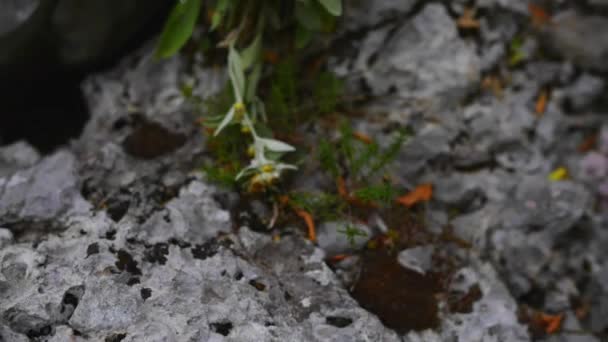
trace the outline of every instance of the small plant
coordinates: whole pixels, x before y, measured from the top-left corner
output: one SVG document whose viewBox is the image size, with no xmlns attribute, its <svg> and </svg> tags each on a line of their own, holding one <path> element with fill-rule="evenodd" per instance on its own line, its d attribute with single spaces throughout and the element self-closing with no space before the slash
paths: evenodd
<svg viewBox="0 0 608 342">
<path fill-rule="evenodd" d="M 273 185 L 285 170 L 295 170 L 297 166 L 280 161 L 284 154 L 296 150 L 293 146 L 264 134 L 267 130 L 264 124 L 269 121 L 264 102 L 259 96 L 258 88 L 264 69 L 262 58 L 262 52 L 266 37 L 270 34 L 288 29 L 295 24 L 294 39 L 297 48 L 302 48 L 310 42 L 314 32 L 321 32 L 331 30 L 334 24 L 334 18 L 342 14 L 341 0 L 295 0 L 291 1 L 267 0 L 250 1 L 238 0 L 217 0 L 211 8 L 211 20 L 210 31 L 220 31 L 225 33 L 225 38 L 219 45 L 228 49 L 227 68 L 234 101 L 227 111 L 207 120 L 204 124 L 214 129 L 212 136 L 216 137 L 230 126 L 237 125 L 243 134 L 249 137 L 251 142 L 246 149 L 251 158 L 248 164 L 236 174 L 235 180 L 248 179 L 248 190 L 255 192 L 264 190 Z M 165 58 L 173 55 L 185 45 L 194 31 L 201 8 L 201 0 L 180 0 L 171 13 L 160 39 L 156 54 L 160 58 Z M 278 93 L 276 89 L 274 97 L 282 97 L 282 107 L 272 109 L 279 111 L 292 112 L 295 101 L 295 87 L 282 86 L 279 90 L 289 88 L 287 93 Z M 328 107 L 332 104 L 324 103 L 323 107 Z"/>
<path fill-rule="evenodd" d="M 321 140 L 319 147 L 319 158 L 321 167 L 333 177 L 336 178 L 346 176 L 355 183 L 361 183 L 369 180 L 383 170 L 396 158 L 401 147 L 406 140 L 408 135 L 406 130 L 400 130 L 390 144 L 390 145 L 383 149 L 375 142 L 368 138 L 353 132 L 351 125 L 345 122 L 341 125 L 340 130 L 341 135 L 337 142 L 331 142 L 327 140 Z M 360 193 L 364 196 L 378 198 L 386 194 L 390 187 L 387 185 L 369 187 Z"/>
<path fill-rule="evenodd" d="M 358 236 L 361 237 L 367 237 L 367 233 L 364 231 L 351 224 L 347 224 L 345 228 L 338 230 L 338 232 L 344 234 L 349 242 L 350 246 L 354 246 L 356 241 L 355 241 Z"/>
</svg>

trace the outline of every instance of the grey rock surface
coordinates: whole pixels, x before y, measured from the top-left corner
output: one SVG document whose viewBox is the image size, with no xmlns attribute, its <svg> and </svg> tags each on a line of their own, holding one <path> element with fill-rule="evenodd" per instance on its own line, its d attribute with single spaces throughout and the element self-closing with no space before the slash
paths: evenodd
<svg viewBox="0 0 608 342">
<path fill-rule="evenodd" d="M 82 211 L 87 209 L 87 205 L 80 195 L 79 182 L 76 172 L 76 160 L 73 154 L 67 151 L 61 151 L 43 159 L 37 164 L 29 168 L 23 169 L 0 179 L 0 224 L 41 223 L 58 217 L 71 211 Z"/>
<path fill-rule="evenodd" d="M 607 67 L 605 61 L 608 55 L 608 37 L 603 33 L 608 32 L 608 19 L 601 16 L 590 16 L 582 15 L 570 10 L 559 13 L 553 17 L 553 25 L 547 28 L 545 34 L 548 39 L 543 40 L 547 48 L 563 57 L 571 60 L 581 67 L 595 70 L 606 71 Z"/>
<path fill-rule="evenodd" d="M 368 226 L 361 224 L 356 224 L 343 221 L 339 221 L 335 222 L 332 221 L 328 222 L 323 222 L 318 228 L 317 234 L 320 248 L 324 250 L 329 255 L 334 255 L 356 251 L 362 248 L 372 235 L 372 231 Z M 351 239 L 347 232 L 347 229 L 354 231 Z"/>
<path fill-rule="evenodd" d="M 34 165 L 40 158 L 39 153 L 31 146 L 25 142 L 21 141 L 0 148 L 0 176 L 4 177 L 22 168 Z"/>
<path fill-rule="evenodd" d="M 371 113 L 356 119 L 353 128 L 374 137 L 382 147 L 390 143 L 395 126 L 411 128 L 411 135 L 390 170 L 399 191 L 429 182 L 434 186 L 431 200 L 408 209 L 429 227 L 416 226 L 398 236 L 406 241 L 392 260 L 426 275 L 445 275 L 439 303 L 437 328 L 398 334 L 355 300 L 351 285 L 357 282 L 364 257 L 356 254 L 378 231 L 387 235 L 395 223 L 370 217 L 352 245 L 340 230 L 343 222 L 317 222 L 318 245 L 308 242 L 299 229 L 278 226 L 276 238 L 236 221 L 239 198 L 210 184 L 195 170 L 205 156 L 204 140 L 193 126 L 195 110 L 181 95 L 182 84 L 190 84 L 203 99 L 223 88 L 226 70 L 205 67 L 197 54 L 194 65 L 179 57 L 158 62 L 151 59 L 151 44 L 127 58 L 114 69 L 87 79 L 82 85 L 92 116 L 78 141 L 44 157 L 24 142 L 0 147 L 0 341 L 450 341 L 599 341 L 608 325 L 608 250 L 608 232 L 608 127 L 602 100 L 606 81 L 602 72 L 604 17 L 565 13 L 554 18 L 560 25 L 546 28 L 543 36 L 530 29 L 527 1 L 478 0 L 480 27 L 474 35 L 457 29 L 455 21 L 469 2 L 376 1 L 347 3 L 345 25 L 335 40 L 348 47 L 331 57 L 331 68 L 345 77 L 347 90 L 373 96 L 360 108 Z M 539 337 L 518 320 L 517 312 L 524 304 L 540 312 L 565 314 L 562 331 Z M 332 182 L 321 175 L 307 173 L 293 182 L 307 190 L 325 189 Z M 509 64 L 512 40 L 522 34 L 525 58 L 518 65 Z M 72 21 L 60 12 L 52 20 L 62 30 L 74 30 L 85 18 Z M 26 2 L 19 17 L 15 14 L 0 30 L 27 22 Z M 539 95 L 545 88 L 551 90 L 543 113 L 536 108 Z M 546 59 L 539 48 L 547 43 L 562 60 Z M 268 216 L 270 209 L 260 202 L 250 205 L 257 216 Z M 61 45 L 64 52 L 83 38 L 78 31 Z M 589 308 L 588 318 L 579 319 L 575 314 L 577 301 Z M 75 49 L 70 63 L 88 58 L 85 50 Z M 498 79 L 500 87 L 488 89 L 481 76 Z M 335 264 L 326 258 L 338 254 L 354 254 Z M 558 167 L 568 171 L 560 180 L 549 176 Z M 596 134 L 596 143 L 584 150 L 579 146 Z M 434 237 L 420 243 L 418 232 Z M 109 32 L 105 25 L 95 35 Z M 438 264 L 451 269 L 443 274 Z"/>
<path fill-rule="evenodd" d="M 346 76 L 353 74 L 355 78 L 363 79 L 376 96 L 391 94 L 380 98 L 389 103 L 379 103 L 378 108 L 396 108 L 403 107 L 415 110 L 441 110 L 457 104 L 476 86 L 480 79 L 479 56 L 459 38 L 455 24 L 443 6 L 438 4 L 430 4 L 409 20 L 400 21 L 395 25 L 387 24 L 367 33 L 361 41 L 358 54 L 351 67 L 346 69 L 340 63 L 335 69 L 338 73 L 342 73 Z"/>
</svg>

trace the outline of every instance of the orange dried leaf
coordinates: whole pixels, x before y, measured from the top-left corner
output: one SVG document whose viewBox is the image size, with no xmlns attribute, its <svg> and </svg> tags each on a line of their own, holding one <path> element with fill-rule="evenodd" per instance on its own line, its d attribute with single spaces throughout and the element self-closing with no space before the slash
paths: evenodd
<svg viewBox="0 0 608 342">
<path fill-rule="evenodd" d="M 546 89 L 542 89 L 537 99 L 535 106 L 535 111 L 538 117 L 542 116 L 545 112 L 547 107 L 548 99 L 548 92 Z"/>
<path fill-rule="evenodd" d="M 459 28 L 466 29 L 478 29 L 480 26 L 480 22 L 476 19 L 474 18 L 476 13 L 476 9 L 474 8 L 466 8 L 463 12 L 462 16 L 457 20 L 457 25 Z"/>
<path fill-rule="evenodd" d="M 407 207 L 411 207 L 417 203 L 427 201 L 431 199 L 433 190 L 432 188 L 432 184 L 426 183 L 427 184 L 422 184 L 418 186 L 412 191 L 407 194 L 396 199 L 397 202 Z"/>
<path fill-rule="evenodd" d="M 553 334 L 559 331 L 563 320 L 564 316 L 563 314 L 553 315 L 546 314 L 541 312 L 538 317 L 538 322 L 544 329 L 547 334 Z"/>
<path fill-rule="evenodd" d="M 340 177 L 337 178 L 336 182 L 338 193 L 340 196 L 346 199 L 350 197 L 346 188 L 346 186 L 344 178 L 340 176 Z"/>
<path fill-rule="evenodd" d="M 337 255 L 331 256 L 328 260 L 332 263 L 336 263 L 346 259 L 351 256 L 347 254 L 339 254 Z"/>
<path fill-rule="evenodd" d="M 353 132 L 353 137 L 358 140 L 366 144 L 371 144 L 373 143 L 373 139 L 367 135 L 363 133 L 359 132 Z"/>
<path fill-rule="evenodd" d="M 281 205 L 285 205 L 289 203 L 290 199 L 289 200 L 289 196 L 285 195 L 282 195 L 278 197 L 279 202 Z"/>
<path fill-rule="evenodd" d="M 304 210 L 296 208 L 293 208 L 296 214 L 305 221 L 306 225 L 307 225 L 308 231 L 309 240 L 313 241 L 314 243 L 316 240 L 316 231 L 314 222 L 312 217 L 311 214 Z"/>
<path fill-rule="evenodd" d="M 535 4 L 529 2 L 528 9 L 530 13 L 533 25 L 538 27 L 541 26 L 548 24 L 551 20 L 551 18 L 545 9 Z"/>
</svg>

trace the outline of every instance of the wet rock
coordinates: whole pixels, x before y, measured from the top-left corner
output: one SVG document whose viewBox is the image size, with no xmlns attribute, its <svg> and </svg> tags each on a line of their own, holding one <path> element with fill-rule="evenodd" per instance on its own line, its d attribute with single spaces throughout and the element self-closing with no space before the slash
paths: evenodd
<svg viewBox="0 0 608 342">
<path fill-rule="evenodd" d="M 571 61 L 581 67 L 595 70 L 606 71 L 608 67 L 605 62 L 608 55 L 608 36 L 598 33 L 608 31 L 608 19 L 600 16 L 585 16 L 570 10 L 556 14 L 552 20 L 553 24 L 548 27 L 544 33 L 545 38 L 542 41 L 549 50 Z"/>
</svg>

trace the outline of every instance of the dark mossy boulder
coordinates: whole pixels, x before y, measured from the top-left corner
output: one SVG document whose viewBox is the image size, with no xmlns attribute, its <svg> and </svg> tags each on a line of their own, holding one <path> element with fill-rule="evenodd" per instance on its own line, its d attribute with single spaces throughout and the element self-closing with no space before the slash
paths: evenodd
<svg viewBox="0 0 608 342">
<path fill-rule="evenodd" d="M 80 90 L 80 83 L 86 75 L 109 66 L 159 32 L 174 1 L 167 0 L 0 0 L 0 104 L 0 146 L 24 139 L 43 152 L 50 151 L 78 135 L 88 116 L 86 106 Z"/>
<path fill-rule="evenodd" d="M 146 36 L 150 31 L 156 29 L 173 2 L 164 0 L 37 0 L 0 0 L 0 65 L 0 72 L 5 73 L 18 73 L 27 72 L 27 67 L 43 68 L 51 65 L 62 68 L 73 69 L 87 68 L 106 62 Z"/>
</svg>

